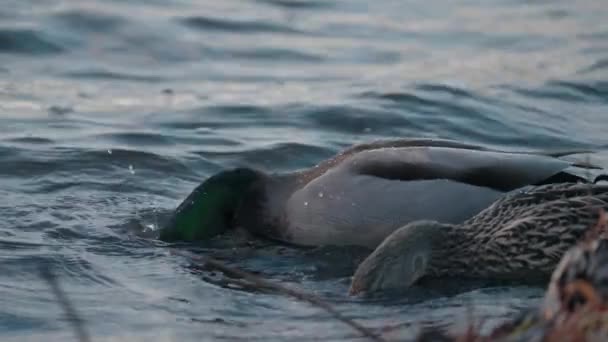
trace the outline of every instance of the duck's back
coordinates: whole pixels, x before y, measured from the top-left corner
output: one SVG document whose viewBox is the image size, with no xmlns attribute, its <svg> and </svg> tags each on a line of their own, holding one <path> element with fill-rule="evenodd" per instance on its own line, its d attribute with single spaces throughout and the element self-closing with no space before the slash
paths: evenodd
<svg viewBox="0 0 608 342">
<path fill-rule="evenodd" d="M 462 229 L 475 230 L 462 233 L 470 237 L 471 245 L 463 248 L 475 248 L 475 252 L 468 255 L 475 255 L 477 259 L 473 263 L 482 266 L 471 270 L 487 276 L 516 276 L 535 273 L 546 276 L 550 275 L 564 253 L 578 242 L 598 221 L 600 210 L 608 210 L 608 185 L 556 184 L 537 187 L 524 191 L 509 194 L 463 224 Z"/>
<path fill-rule="evenodd" d="M 446 223 L 461 223 L 490 205 L 504 194 L 522 186 L 555 182 L 579 178 L 563 171 L 572 164 L 548 155 L 537 155 L 491 151 L 475 146 L 446 141 L 406 140 L 355 146 L 311 169 L 300 172 L 287 185 L 279 181 L 275 191 L 269 188 L 265 192 L 270 195 L 268 217 L 277 218 L 280 224 L 268 225 L 275 227 L 278 233 L 266 233 L 287 242 L 302 245 L 358 245 L 374 248 L 387 236 L 400 227 L 415 220 L 434 220 Z"/>
<path fill-rule="evenodd" d="M 480 231 L 494 233 L 517 218 L 529 217 L 552 218 L 557 214 L 575 215 L 580 210 L 584 210 L 585 206 L 589 209 L 595 208 L 608 200 L 608 185 L 573 183 L 558 183 L 539 186 L 529 186 L 506 194 L 476 215 L 464 222 L 464 227 L 474 226 L 480 227 Z"/>
<path fill-rule="evenodd" d="M 460 223 L 474 215 L 502 196 L 502 192 L 491 189 L 444 179 L 412 181 L 405 182 L 385 179 L 367 175 L 351 175 L 345 178 L 337 172 L 333 175 L 327 175 L 312 182 L 293 194 L 289 200 L 286 207 L 290 242 L 305 245 L 355 245 L 375 248 L 384 238 L 403 225 L 416 220 L 429 219 L 450 223 Z"/>
</svg>

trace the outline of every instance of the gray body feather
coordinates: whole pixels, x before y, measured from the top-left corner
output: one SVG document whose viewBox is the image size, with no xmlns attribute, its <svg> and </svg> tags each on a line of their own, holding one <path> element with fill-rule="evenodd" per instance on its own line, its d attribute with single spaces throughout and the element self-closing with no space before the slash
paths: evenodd
<svg viewBox="0 0 608 342">
<path fill-rule="evenodd" d="M 410 222 L 423 219 L 449 223 L 461 223 L 478 213 L 505 194 L 523 187 L 566 180 L 584 180 L 564 171 L 575 166 L 550 154 L 511 153 L 491 150 L 450 141 L 415 139 L 355 146 L 311 169 L 291 174 L 271 176 L 261 185 L 250 201 L 263 199 L 263 205 L 244 204 L 241 223 L 252 231 L 272 238 L 299 245 L 356 245 L 374 248 L 385 238 L 398 228 Z M 253 208 L 258 212 L 248 214 Z"/>
</svg>

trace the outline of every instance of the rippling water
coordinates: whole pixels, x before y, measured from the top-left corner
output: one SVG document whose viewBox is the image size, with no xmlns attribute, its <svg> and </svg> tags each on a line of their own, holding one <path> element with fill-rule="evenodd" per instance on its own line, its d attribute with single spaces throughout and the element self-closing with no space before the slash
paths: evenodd
<svg viewBox="0 0 608 342">
<path fill-rule="evenodd" d="M 147 227 L 155 227 L 203 178 L 225 167 L 240 165 L 283 171 L 309 166 L 355 142 L 398 136 L 443 137 L 507 148 L 600 147 L 608 145 L 608 6 L 601 1 L 457 0 L 453 1 L 273 0 L 242 1 L 134 0 L 101 1 L 5 0 L 0 8 L 0 166 L 0 298 L 0 339 L 8 341 L 73 338 L 71 329 L 39 269 L 52 269 L 97 341 L 111 339 L 138 340 L 345 340 L 357 335 L 316 308 L 281 296 L 227 288 L 181 256 L 173 255 L 149 238 Z M 371 300 L 351 299 L 345 295 L 355 259 L 349 251 L 326 249 L 301 251 L 279 246 L 250 245 L 235 236 L 206 245 L 204 252 L 286 284 L 295 284 L 334 303 L 339 310 L 373 328 L 404 323 L 456 326 L 464 324 L 467 306 L 496 323 L 537 302 L 543 288 L 521 287 L 488 287 L 473 290 L 419 289 L 404 297 Z M 388 335 L 406 337 L 414 330 L 400 325 Z"/>
</svg>

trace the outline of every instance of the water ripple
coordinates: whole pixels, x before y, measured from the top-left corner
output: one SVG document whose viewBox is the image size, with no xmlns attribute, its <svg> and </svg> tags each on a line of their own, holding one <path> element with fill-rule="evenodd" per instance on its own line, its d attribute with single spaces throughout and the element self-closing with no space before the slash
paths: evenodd
<svg viewBox="0 0 608 342">
<path fill-rule="evenodd" d="M 329 131 L 344 133 L 357 134 L 376 133 L 380 132 L 386 135 L 396 135 L 401 127 L 411 127 L 412 123 L 405 117 L 397 113 L 391 111 L 373 110 L 368 110 L 361 108 L 334 106 L 336 107 L 310 108 L 306 108 L 306 117 L 311 121 L 311 126 L 316 126 Z"/>
<path fill-rule="evenodd" d="M 54 42 L 42 32 L 31 29 L 5 29 L 0 29 L 0 53 L 11 53 L 27 55 L 36 55 L 57 54 L 66 50 L 60 45 Z"/>
<path fill-rule="evenodd" d="M 201 156 L 226 163 L 238 159 L 241 164 L 259 167 L 266 169 L 291 169 L 310 166 L 310 160 L 320 160 L 329 157 L 333 152 L 332 150 L 319 146 L 309 144 L 287 143 L 279 143 L 264 148 L 246 149 L 240 149 L 229 151 L 191 151 Z"/>
<path fill-rule="evenodd" d="M 608 99 L 608 82 L 593 82 L 583 83 L 568 81 L 552 81 L 547 83 L 540 88 L 535 89 L 527 88 L 511 88 L 513 91 L 531 98 L 541 98 L 566 100 L 574 102 L 587 103 L 590 101 L 595 101 L 606 102 Z"/>
<path fill-rule="evenodd" d="M 366 251 L 290 248 L 234 231 L 207 243 L 170 245 L 155 240 L 159 229 L 191 189 L 219 170 L 244 165 L 278 173 L 308 167 L 356 142 L 395 137 L 435 137 L 462 140 L 503 149 L 594 148 L 608 147 L 607 126 L 608 7 L 596 0 L 556 1 L 361 1 L 281 0 L 225 1 L 160 0 L 148 1 L 73 1 L 5 0 L 0 7 L 0 212 L 0 295 L 3 299 L 0 340 L 65 340 L 73 336 L 47 283 L 38 275 L 39 267 L 52 268 L 95 339 L 240 340 L 351 340 L 355 334 L 316 308 L 278 295 L 229 285 L 230 278 L 201 267 L 192 259 L 169 252 L 171 247 L 211 256 L 283 284 L 303 288 L 331 302 L 336 308 L 372 328 L 392 327 L 389 337 L 407 339 L 413 336 L 412 326 L 459 327 L 468 307 L 497 323 L 540 299 L 543 289 L 491 284 L 468 284 L 452 279 L 374 298 L 351 298 L 346 294 L 352 271 Z"/>
<path fill-rule="evenodd" d="M 164 78 L 159 76 L 147 75 L 140 75 L 129 73 L 115 71 L 103 70 L 98 69 L 96 70 L 85 70 L 71 71 L 63 73 L 64 76 L 77 79 L 109 80 L 131 81 L 142 82 L 159 82 L 164 80 Z"/>
<path fill-rule="evenodd" d="M 601 70 L 608 69 L 608 59 L 600 59 L 589 66 L 585 68 L 580 71 L 581 74 L 590 73 Z"/>
<path fill-rule="evenodd" d="M 323 61 L 324 57 L 317 55 L 287 49 L 275 48 L 260 48 L 255 50 L 251 50 L 249 49 L 241 51 L 225 51 L 223 55 L 235 58 L 254 60 L 267 60 L 276 63 L 284 60 L 286 63 L 303 62 L 311 63 Z"/>
<path fill-rule="evenodd" d="M 114 141 L 128 144 L 136 146 L 141 145 L 155 146 L 156 145 L 172 145 L 174 144 L 171 137 L 160 134 L 155 133 L 139 132 L 117 132 L 113 133 L 101 134 L 90 138 L 99 139 L 108 139 Z M 117 153 L 121 153 L 120 149 Z"/>
<path fill-rule="evenodd" d="M 12 239 L 0 239 L 0 250 L 4 251 L 5 250 L 11 251 L 24 250 L 37 250 L 41 248 L 43 244 L 27 242 L 28 241 L 19 241 Z"/>
<path fill-rule="evenodd" d="M 18 157 L 22 154 L 20 153 L 13 157 L 14 168 L 0 170 L 0 174 L 8 176 L 19 176 L 24 177 L 41 176 L 56 173 L 73 173 L 77 170 L 86 171 L 89 175 L 96 174 L 101 176 L 109 174 L 117 170 L 129 170 L 130 165 L 133 172 L 140 170 L 163 172 L 188 172 L 189 169 L 178 161 L 170 157 L 158 155 L 150 152 L 123 149 L 101 150 L 83 150 L 67 148 L 58 148 L 53 151 L 45 151 L 44 156 L 31 156 L 27 158 Z M 84 178 L 80 178 L 81 183 Z"/>
<path fill-rule="evenodd" d="M 432 92 L 445 93 L 461 99 L 464 98 L 472 99 L 477 97 L 476 95 L 464 89 L 457 88 L 455 87 L 442 84 L 421 84 L 416 87 L 418 90 Z M 396 96 L 402 95 L 403 96 L 407 96 L 406 94 L 396 94 Z M 409 95 L 410 96 L 414 95 Z"/>
<path fill-rule="evenodd" d="M 54 143 L 55 142 L 51 139 L 40 137 L 16 137 L 14 138 L 10 138 L 5 140 L 5 141 L 14 143 L 23 144 L 49 145 Z"/>
<path fill-rule="evenodd" d="M 608 102 L 608 82 L 604 81 L 581 83 L 582 82 L 562 81 L 555 81 L 548 84 L 549 87 L 553 87 L 562 88 L 581 95 L 588 101 L 593 100 L 598 100 L 604 102 Z"/>
<path fill-rule="evenodd" d="M 100 12 L 95 12 L 88 10 L 70 10 L 65 12 L 57 13 L 54 17 L 60 24 L 65 25 L 70 29 L 95 33 L 104 32 L 111 32 L 118 29 L 122 26 L 126 24 L 126 20 L 124 18 L 114 15 L 105 14 Z"/>
<path fill-rule="evenodd" d="M 262 3 L 266 3 L 274 6 L 291 10 L 312 9 L 324 9 L 333 7 L 333 4 L 329 2 L 323 1 L 299 0 L 256 0 Z"/>
<path fill-rule="evenodd" d="M 289 26 L 268 22 L 258 21 L 238 20 L 222 18 L 222 19 L 210 17 L 198 16 L 193 16 L 179 19 L 180 22 L 189 27 L 204 31 L 217 30 L 237 33 L 242 34 L 271 33 L 287 33 L 291 34 L 298 33 L 302 32 Z"/>
</svg>

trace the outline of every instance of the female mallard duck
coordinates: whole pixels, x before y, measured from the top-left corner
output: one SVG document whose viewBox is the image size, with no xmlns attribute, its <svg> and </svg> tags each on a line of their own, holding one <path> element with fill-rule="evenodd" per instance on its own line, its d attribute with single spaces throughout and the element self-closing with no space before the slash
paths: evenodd
<svg viewBox="0 0 608 342">
<path fill-rule="evenodd" d="M 608 304 L 608 218 L 604 212 L 594 229 L 578 244 L 566 252 L 554 270 L 541 307 L 541 312 L 545 318 L 551 318 L 560 313 L 571 313 L 586 305 L 595 306 L 599 304 L 605 308 Z"/>
<path fill-rule="evenodd" d="M 549 278 L 563 254 L 577 242 L 598 220 L 601 209 L 608 210 L 608 185 L 563 183 L 541 186 L 510 193 L 460 225 L 447 224 L 430 221 L 413 222 L 397 230 L 389 236 L 360 264 L 353 277 L 350 290 L 351 294 L 381 290 L 407 288 L 424 276 L 431 277 L 456 276 L 463 277 L 504 279 Z"/>
<path fill-rule="evenodd" d="M 245 168 L 220 172 L 204 181 L 178 207 L 166 226 L 161 230 L 160 239 L 166 241 L 193 241 L 207 239 L 234 227 L 239 227 L 268 238 L 303 246 L 334 245 L 356 245 L 374 248 L 388 235 L 408 222 L 425 219 L 451 223 L 460 223 L 482 210 L 507 192 L 525 186 L 567 181 L 584 181 L 584 165 L 577 165 L 558 158 L 568 153 L 510 153 L 447 140 L 415 139 L 402 139 L 357 145 L 307 170 L 284 174 L 268 174 Z"/>
</svg>

